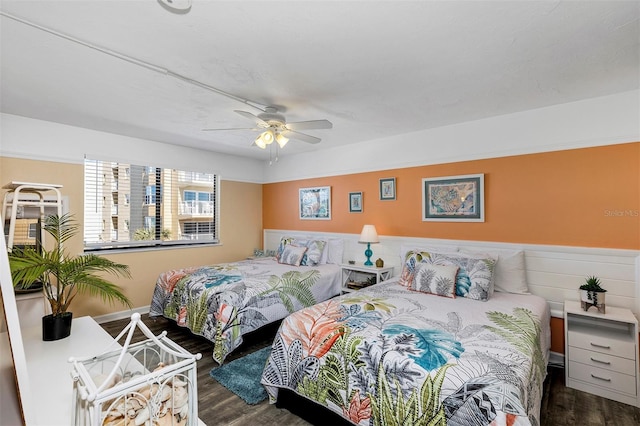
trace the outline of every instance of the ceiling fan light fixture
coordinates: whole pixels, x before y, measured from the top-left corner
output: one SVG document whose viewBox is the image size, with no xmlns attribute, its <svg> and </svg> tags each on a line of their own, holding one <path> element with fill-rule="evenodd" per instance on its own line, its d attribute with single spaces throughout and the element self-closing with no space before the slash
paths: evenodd
<svg viewBox="0 0 640 426">
<path fill-rule="evenodd" d="M 290 140 L 280 133 L 277 133 L 275 137 L 276 141 L 278 144 L 280 148 L 284 148 L 284 147 L 287 143 Z"/>
<path fill-rule="evenodd" d="M 268 130 L 264 132 L 263 132 L 261 136 L 263 141 L 266 145 L 268 145 L 274 142 L 275 138 L 275 136 L 273 130 Z"/>
<path fill-rule="evenodd" d="M 257 146 L 262 149 L 266 149 L 266 145 L 263 139 L 263 134 L 260 134 L 254 141 Z"/>
</svg>

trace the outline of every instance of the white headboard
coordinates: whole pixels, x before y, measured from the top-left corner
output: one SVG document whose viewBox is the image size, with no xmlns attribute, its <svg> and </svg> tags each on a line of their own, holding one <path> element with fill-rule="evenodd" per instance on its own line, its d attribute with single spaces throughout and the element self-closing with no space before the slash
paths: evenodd
<svg viewBox="0 0 640 426">
<path fill-rule="evenodd" d="M 422 246 L 446 245 L 474 249 L 507 249 L 524 251 L 529 288 L 531 292 L 544 298 L 549 302 L 553 316 L 562 317 L 564 299 L 578 300 L 578 288 L 588 275 L 598 275 L 607 291 L 607 305 L 630 308 L 636 315 L 640 315 L 640 250 L 633 250 L 521 244 L 403 237 L 380 236 L 380 243 L 371 245 L 373 253 L 372 259 L 382 258 L 387 266 L 396 266 L 394 274 L 399 275 L 401 262 L 400 247 L 406 244 L 414 244 Z M 365 246 L 358 243 L 359 234 L 330 233 L 264 229 L 264 249 L 276 250 L 282 236 L 304 237 L 315 236 L 325 239 L 330 238 L 342 238 L 344 242 L 344 256 L 343 261 L 352 260 L 363 263 Z"/>
</svg>

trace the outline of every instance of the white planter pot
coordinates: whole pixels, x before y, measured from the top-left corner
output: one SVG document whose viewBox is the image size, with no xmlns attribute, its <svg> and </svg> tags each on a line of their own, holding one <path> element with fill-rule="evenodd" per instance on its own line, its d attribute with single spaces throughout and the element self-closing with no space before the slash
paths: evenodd
<svg viewBox="0 0 640 426">
<path fill-rule="evenodd" d="M 599 292 L 584 290 L 580 290 L 580 297 L 582 309 L 586 311 L 590 308 L 594 306 L 597 308 L 598 312 L 605 313 L 605 300 L 606 292 Z"/>
</svg>

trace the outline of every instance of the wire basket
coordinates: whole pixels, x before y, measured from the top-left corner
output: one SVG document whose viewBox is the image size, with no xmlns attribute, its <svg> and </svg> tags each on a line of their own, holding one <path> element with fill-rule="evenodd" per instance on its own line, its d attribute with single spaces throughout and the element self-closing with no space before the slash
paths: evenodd
<svg viewBox="0 0 640 426">
<path fill-rule="evenodd" d="M 201 354 L 191 354 L 169 339 L 164 332 L 156 337 L 140 319 L 140 315 L 136 313 L 131 316 L 131 321 L 115 339 L 113 345 L 100 355 L 88 358 L 79 359 L 71 358 L 73 383 L 72 425 L 108 426 L 143 425 L 198 425 L 197 388 L 197 360 L 201 359 Z M 148 339 L 134 344 L 129 343 L 136 328 L 140 329 Z M 123 346 L 116 344 L 126 333 L 127 337 Z"/>
</svg>

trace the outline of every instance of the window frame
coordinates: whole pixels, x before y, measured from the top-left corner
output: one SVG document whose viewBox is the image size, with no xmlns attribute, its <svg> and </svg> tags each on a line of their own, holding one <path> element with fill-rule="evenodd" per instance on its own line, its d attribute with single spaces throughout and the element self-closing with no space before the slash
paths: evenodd
<svg viewBox="0 0 640 426">
<path fill-rule="evenodd" d="M 219 195 L 220 179 L 219 174 L 183 170 L 175 168 L 138 165 L 121 161 L 103 160 L 85 157 L 84 166 L 84 239 L 83 244 L 85 252 L 126 251 L 162 249 L 174 247 L 220 245 L 220 199 Z M 213 202 L 212 212 L 194 218 L 179 212 L 184 190 L 191 190 L 200 193 L 208 193 Z M 113 217 L 112 206 L 101 205 L 103 199 L 112 200 L 111 195 L 119 191 L 130 197 L 130 202 L 121 204 L 127 207 L 127 213 L 115 212 L 116 217 L 122 215 L 123 225 L 119 227 L 108 220 L 97 226 L 90 222 L 103 217 L 110 211 Z M 208 239 L 184 239 L 183 223 L 206 220 L 213 229 Z M 130 187 L 120 189 L 107 173 L 102 173 L 109 168 L 115 170 L 122 168 L 127 181 L 132 182 Z M 164 223 L 165 218 L 170 221 L 169 226 L 163 223 L 151 229 L 144 226 L 145 217 L 154 213 L 151 209 L 155 209 L 155 213 Z M 134 233 L 141 229 L 147 229 L 151 231 L 154 239 L 134 240 Z M 132 225 L 132 203 L 141 202 L 138 212 L 141 226 Z M 166 229 L 176 233 L 173 238 L 163 239 Z M 134 186 L 133 180 L 140 187 L 134 189 L 141 192 L 141 197 L 132 194 Z M 153 204 L 146 204 L 149 196 L 156 197 L 157 202 Z M 88 199 L 95 203 L 95 212 L 92 206 L 86 206 Z M 134 169 L 141 172 L 141 178 L 134 177 Z M 164 211 L 166 202 L 169 202 L 168 213 Z M 105 222 L 109 229 L 97 229 L 104 226 Z M 164 199 L 165 185 L 168 198 Z M 129 222 L 130 226 L 125 226 L 124 221 Z M 148 195 L 149 189 L 155 193 Z M 124 237 L 122 241 L 117 240 Z"/>
</svg>

